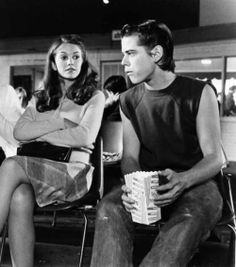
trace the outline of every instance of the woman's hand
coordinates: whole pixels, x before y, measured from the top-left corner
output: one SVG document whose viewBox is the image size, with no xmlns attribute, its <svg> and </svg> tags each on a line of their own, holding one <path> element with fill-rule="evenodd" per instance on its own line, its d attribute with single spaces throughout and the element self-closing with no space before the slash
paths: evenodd
<svg viewBox="0 0 236 267">
<path fill-rule="evenodd" d="M 65 117 L 64 120 L 65 129 L 69 128 L 73 128 L 78 126 L 79 125 L 75 123 L 70 120 L 66 119 Z"/>
<path fill-rule="evenodd" d="M 123 193 L 121 197 L 123 204 L 126 210 L 126 211 L 130 212 L 134 209 L 136 208 L 134 207 L 135 201 L 127 195 L 131 194 L 131 189 L 129 188 L 125 185 L 123 185 L 121 189 L 122 189 Z"/>
<path fill-rule="evenodd" d="M 94 146 L 92 143 L 90 146 L 84 147 L 80 147 L 79 150 L 83 151 L 89 154 L 92 154 L 94 147 Z"/>
<path fill-rule="evenodd" d="M 163 207 L 168 205 L 174 202 L 182 193 L 185 189 L 186 187 L 186 183 L 184 175 L 180 173 L 176 173 L 176 172 L 170 169 L 166 169 L 160 172 L 160 173 L 166 181 L 166 183 L 162 185 L 157 186 L 156 189 L 156 193 L 155 197 L 154 202 L 158 207 Z"/>
</svg>

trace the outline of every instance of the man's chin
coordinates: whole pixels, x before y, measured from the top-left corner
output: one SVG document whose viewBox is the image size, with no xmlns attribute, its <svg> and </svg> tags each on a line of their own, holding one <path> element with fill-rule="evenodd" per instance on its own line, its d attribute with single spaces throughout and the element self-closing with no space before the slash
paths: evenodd
<svg viewBox="0 0 236 267">
<path fill-rule="evenodd" d="M 130 79 L 131 83 L 134 85 L 136 85 L 142 82 L 141 80 L 134 79 Z"/>
</svg>

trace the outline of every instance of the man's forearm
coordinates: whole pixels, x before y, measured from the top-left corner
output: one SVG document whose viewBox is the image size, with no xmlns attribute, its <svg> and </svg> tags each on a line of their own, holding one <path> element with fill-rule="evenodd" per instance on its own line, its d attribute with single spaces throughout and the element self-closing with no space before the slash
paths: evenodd
<svg viewBox="0 0 236 267">
<path fill-rule="evenodd" d="M 215 176 L 219 172 L 222 167 L 223 163 L 223 159 L 219 154 L 218 156 L 212 155 L 208 155 L 200 161 L 190 169 L 181 173 L 182 177 L 182 178 L 186 183 L 186 188 L 188 188 L 205 181 Z"/>
</svg>

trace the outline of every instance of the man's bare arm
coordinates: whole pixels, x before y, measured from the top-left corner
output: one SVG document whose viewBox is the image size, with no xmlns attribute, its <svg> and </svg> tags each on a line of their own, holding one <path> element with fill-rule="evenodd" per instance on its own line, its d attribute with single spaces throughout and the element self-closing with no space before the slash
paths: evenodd
<svg viewBox="0 0 236 267">
<path fill-rule="evenodd" d="M 141 171 L 141 169 L 139 163 L 139 159 L 140 143 L 133 127 L 129 119 L 125 116 L 121 110 L 120 111 L 122 120 L 123 130 L 123 153 L 121 165 L 123 175 L 136 171 Z M 123 185 L 122 188 L 123 192 L 122 197 L 122 201 L 125 208 L 129 213 L 133 208 L 134 210 L 134 205 L 135 201 L 131 198 L 129 197 L 129 193 L 131 193 L 131 188 L 129 188 L 125 185 Z"/>
<path fill-rule="evenodd" d="M 141 169 L 139 163 L 139 159 L 140 143 L 135 131 L 130 121 L 124 114 L 124 113 L 120 110 L 122 120 L 123 130 L 123 153 L 121 165 L 123 175 L 134 171 L 141 171 Z"/>
<path fill-rule="evenodd" d="M 158 192 L 160 193 L 167 190 L 167 192 L 159 195 L 157 199 L 156 204 L 160 206 L 164 206 L 170 204 L 181 195 L 183 191 L 195 185 L 203 182 L 208 180 L 216 175 L 220 170 L 222 166 L 223 162 L 221 147 L 220 124 L 218 106 L 216 98 L 214 93 L 212 89 L 208 88 L 210 85 L 206 85 L 203 91 L 200 103 L 196 121 L 196 126 L 199 143 L 203 154 L 203 159 L 201 160 L 190 169 L 186 171 L 179 173 L 174 172 L 173 170 L 167 169 L 162 172 L 168 179 L 170 181 L 165 185 L 158 187 Z"/>
</svg>

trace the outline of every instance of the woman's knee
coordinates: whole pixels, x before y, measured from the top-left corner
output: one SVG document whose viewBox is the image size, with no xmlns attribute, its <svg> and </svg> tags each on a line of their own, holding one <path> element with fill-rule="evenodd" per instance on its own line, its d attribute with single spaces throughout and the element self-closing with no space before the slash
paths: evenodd
<svg viewBox="0 0 236 267">
<path fill-rule="evenodd" d="M 35 200 L 33 190 L 31 186 L 32 185 L 25 184 L 21 184 L 23 185 L 18 186 L 14 192 L 12 196 L 10 208 L 10 212 L 18 213 L 31 212 L 33 211 Z"/>
<path fill-rule="evenodd" d="M 23 170 L 20 166 L 15 160 L 11 158 L 8 158 L 3 161 L 0 169 L 3 174 L 8 175 L 8 174 L 22 176 L 23 174 Z"/>
</svg>

